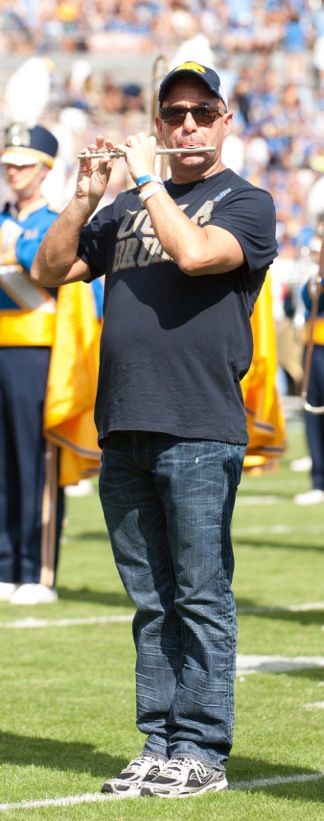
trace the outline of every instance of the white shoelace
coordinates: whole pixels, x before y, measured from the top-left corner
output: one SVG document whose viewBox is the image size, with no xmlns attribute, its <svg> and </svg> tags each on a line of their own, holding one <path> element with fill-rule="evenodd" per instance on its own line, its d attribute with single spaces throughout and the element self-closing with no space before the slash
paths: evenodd
<svg viewBox="0 0 324 821">
<path fill-rule="evenodd" d="M 165 769 L 163 769 L 163 775 L 169 775 L 173 776 L 176 774 L 181 775 L 183 771 L 183 767 L 187 767 L 189 769 L 193 769 L 199 781 L 207 775 L 208 773 L 203 763 L 198 760 L 194 759 L 184 758 L 178 758 L 168 763 Z"/>
<path fill-rule="evenodd" d="M 135 773 L 142 768 L 143 764 L 156 762 L 156 758 L 153 756 L 143 755 L 131 761 L 128 765 L 122 772 L 135 772 Z"/>
</svg>

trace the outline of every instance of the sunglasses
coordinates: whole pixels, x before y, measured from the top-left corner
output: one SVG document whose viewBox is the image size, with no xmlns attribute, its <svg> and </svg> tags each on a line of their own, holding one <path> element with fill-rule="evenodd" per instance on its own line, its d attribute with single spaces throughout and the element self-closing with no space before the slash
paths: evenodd
<svg viewBox="0 0 324 821">
<path fill-rule="evenodd" d="M 197 105 L 192 107 L 178 106 L 166 106 L 161 108 L 160 112 L 160 116 L 167 125 L 174 126 L 182 125 L 188 113 L 190 113 L 194 119 L 197 125 L 202 125 L 206 126 L 210 125 L 214 122 L 218 115 L 224 115 L 226 112 L 217 106 L 213 108 L 206 105 Z"/>
</svg>

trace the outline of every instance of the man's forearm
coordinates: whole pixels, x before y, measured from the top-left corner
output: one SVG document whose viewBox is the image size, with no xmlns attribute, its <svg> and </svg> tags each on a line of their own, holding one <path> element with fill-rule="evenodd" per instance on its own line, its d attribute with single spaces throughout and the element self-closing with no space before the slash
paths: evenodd
<svg viewBox="0 0 324 821">
<path fill-rule="evenodd" d="M 91 215 L 91 210 L 74 197 L 68 205 L 52 224 L 45 235 L 39 247 L 31 269 L 31 277 L 41 285 L 54 287 L 74 279 L 82 279 L 82 269 L 78 272 L 77 268 L 73 273 L 71 269 L 75 266 L 80 235 L 82 229 Z"/>
<path fill-rule="evenodd" d="M 184 273 L 190 276 L 197 276 L 209 274 L 222 274 L 241 266 L 244 260 L 242 248 L 234 236 L 228 231 L 216 226 L 200 225 L 194 223 L 171 198 L 166 190 L 161 189 L 158 193 L 150 197 L 145 204 L 150 217 L 155 233 L 164 249 Z"/>
</svg>

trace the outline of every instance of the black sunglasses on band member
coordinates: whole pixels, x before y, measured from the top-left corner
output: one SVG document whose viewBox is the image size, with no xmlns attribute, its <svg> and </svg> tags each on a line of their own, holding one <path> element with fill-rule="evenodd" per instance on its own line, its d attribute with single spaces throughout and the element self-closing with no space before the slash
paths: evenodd
<svg viewBox="0 0 324 821">
<path fill-rule="evenodd" d="M 213 107 L 205 105 L 197 105 L 192 107 L 178 106 L 165 106 L 160 109 L 160 116 L 167 125 L 176 126 L 182 125 L 185 119 L 186 115 L 190 112 L 197 125 L 203 125 L 207 126 L 213 123 L 218 115 L 224 115 L 226 112 L 217 106 Z"/>
</svg>

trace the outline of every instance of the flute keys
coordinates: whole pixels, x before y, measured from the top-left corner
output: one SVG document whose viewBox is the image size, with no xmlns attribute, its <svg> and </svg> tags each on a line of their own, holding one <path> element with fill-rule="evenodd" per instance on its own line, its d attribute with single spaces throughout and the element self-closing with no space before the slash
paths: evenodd
<svg viewBox="0 0 324 821">
<path fill-rule="evenodd" d="M 78 158 L 82 159 L 87 158 L 95 158 L 103 156 L 108 153 L 107 152 L 94 150 L 93 151 L 87 150 L 83 150 L 85 151 L 81 151 L 78 155 Z"/>
<path fill-rule="evenodd" d="M 104 157 L 108 159 L 113 157 L 114 158 L 124 157 L 126 155 L 122 152 L 116 149 L 112 149 L 110 152 L 108 149 L 98 150 L 93 150 L 89 150 L 81 151 L 78 155 L 78 159 L 94 159 Z"/>
</svg>

